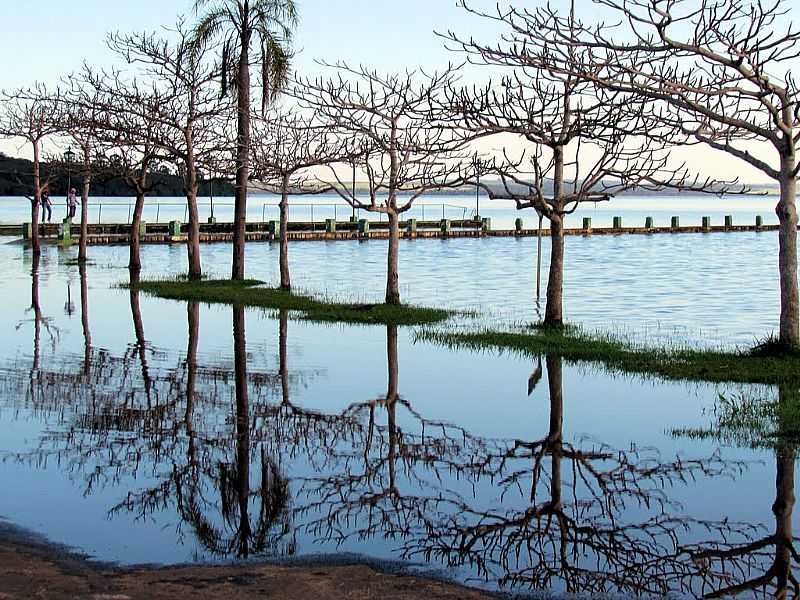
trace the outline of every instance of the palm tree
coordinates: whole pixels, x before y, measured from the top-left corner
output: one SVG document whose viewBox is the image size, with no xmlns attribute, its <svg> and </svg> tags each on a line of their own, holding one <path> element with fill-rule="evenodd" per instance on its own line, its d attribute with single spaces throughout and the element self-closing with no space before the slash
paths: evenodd
<svg viewBox="0 0 800 600">
<path fill-rule="evenodd" d="M 247 191 L 249 175 L 251 86 L 250 68 L 253 54 L 256 58 L 255 63 L 260 67 L 262 83 L 262 111 L 273 101 L 288 82 L 290 70 L 290 49 L 292 33 L 298 22 L 296 3 L 292 0 L 195 0 L 194 9 L 199 18 L 193 33 L 192 43 L 196 48 L 213 41 L 221 41 L 222 93 L 226 94 L 231 87 L 236 95 L 238 112 L 237 124 L 236 174 L 232 279 L 244 280 L 244 255 Z"/>
</svg>

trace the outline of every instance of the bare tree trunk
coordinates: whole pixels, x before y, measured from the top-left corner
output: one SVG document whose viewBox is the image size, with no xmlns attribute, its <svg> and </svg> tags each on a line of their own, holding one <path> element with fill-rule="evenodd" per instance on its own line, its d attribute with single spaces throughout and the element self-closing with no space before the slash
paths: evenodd
<svg viewBox="0 0 800 600">
<path fill-rule="evenodd" d="M 280 277 L 281 281 L 280 286 L 282 290 L 291 291 L 291 285 L 288 258 L 288 197 L 289 179 L 288 175 L 284 175 L 282 182 L 282 193 L 280 205 L 280 229 L 279 233 L 280 241 Z"/>
<path fill-rule="evenodd" d="M 387 272 L 386 304 L 395 305 L 400 305 L 399 274 L 399 216 L 396 211 L 390 210 L 388 214 L 389 222 L 389 242 Z"/>
<path fill-rule="evenodd" d="M 185 141 L 187 149 L 187 154 L 185 164 L 185 183 L 189 224 L 189 228 L 187 240 L 188 276 L 190 280 L 199 280 L 202 276 L 202 270 L 200 252 L 200 232 L 199 215 L 197 203 L 198 187 L 197 169 L 195 161 L 193 132 L 190 125 L 185 131 Z M 193 102 L 190 109 L 194 110 Z"/>
<path fill-rule="evenodd" d="M 79 263 L 85 263 L 88 257 L 87 248 L 88 226 L 88 221 L 89 215 L 88 206 L 91 182 L 91 154 L 89 146 L 85 144 L 83 148 L 84 156 L 84 173 L 82 190 L 81 195 L 81 220 L 78 259 Z"/>
<path fill-rule="evenodd" d="M 34 153 L 33 172 L 33 198 L 31 202 L 31 247 L 34 254 L 39 254 L 41 250 L 40 246 L 39 225 L 39 210 L 41 199 L 40 153 L 39 142 L 33 142 Z"/>
<path fill-rule="evenodd" d="M 798 221 L 796 202 L 796 176 L 792 175 L 796 164 L 795 156 L 792 152 L 790 155 L 782 158 L 780 183 L 781 195 L 776 211 L 779 221 L 779 263 L 781 298 L 781 310 L 779 332 L 780 342 L 788 346 L 800 347 L 800 301 L 798 297 L 797 227 Z"/>
<path fill-rule="evenodd" d="M 544 324 L 548 326 L 554 326 L 559 327 L 563 325 L 563 283 L 564 261 L 564 240 L 563 221 L 561 215 L 553 215 L 550 220 L 551 242 L 551 251 Z"/>
<path fill-rule="evenodd" d="M 235 371 L 236 417 L 237 478 L 236 480 L 239 509 L 239 546 L 238 553 L 240 558 L 247 558 L 249 554 L 250 526 L 249 521 L 250 465 L 249 406 L 247 380 L 247 356 L 245 332 L 245 312 L 243 307 L 235 304 L 233 312 L 234 351 Z"/>
<path fill-rule="evenodd" d="M 196 177 L 190 177 L 191 182 L 187 188 L 187 202 L 189 221 L 189 228 L 187 242 L 188 272 L 188 276 L 190 280 L 199 280 L 202 276 L 202 269 L 200 251 L 200 242 L 199 215 L 197 203 L 197 184 Z"/>
<path fill-rule="evenodd" d="M 249 46 L 250 36 L 247 31 L 243 31 L 241 54 L 239 60 L 237 80 L 237 100 L 238 108 L 237 127 L 237 155 L 236 159 L 237 167 L 235 197 L 233 248 L 232 271 L 232 280 L 243 280 L 245 275 L 246 208 L 249 174 L 250 126 L 250 87 Z"/>
<path fill-rule="evenodd" d="M 130 253 L 129 262 L 129 269 L 138 273 L 141 269 L 140 246 L 140 228 L 145 198 L 144 191 L 137 191 L 130 232 L 129 235 Z"/>
<path fill-rule="evenodd" d="M 564 150 L 562 146 L 554 146 L 553 151 L 554 175 L 554 194 L 555 205 L 549 216 L 551 236 L 551 250 L 546 301 L 544 325 L 552 327 L 561 327 L 563 323 L 563 286 L 564 252 L 563 215 L 558 209 L 563 208 L 564 165 Z M 565 123 L 569 122 L 568 114 L 565 118 Z"/>
</svg>

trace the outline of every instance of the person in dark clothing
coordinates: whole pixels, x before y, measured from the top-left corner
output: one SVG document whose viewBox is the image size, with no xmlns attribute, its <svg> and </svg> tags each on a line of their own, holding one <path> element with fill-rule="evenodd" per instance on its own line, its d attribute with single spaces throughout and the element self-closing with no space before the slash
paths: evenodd
<svg viewBox="0 0 800 600">
<path fill-rule="evenodd" d="M 51 222 L 52 216 L 52 203 L 49 194 L 49 192 L 46 188 L 41 194 L 40 202 L 42 214 L 42 222 L 45 222 L 45 213 L 46 215 L 46 222 Z"/>
</svg>

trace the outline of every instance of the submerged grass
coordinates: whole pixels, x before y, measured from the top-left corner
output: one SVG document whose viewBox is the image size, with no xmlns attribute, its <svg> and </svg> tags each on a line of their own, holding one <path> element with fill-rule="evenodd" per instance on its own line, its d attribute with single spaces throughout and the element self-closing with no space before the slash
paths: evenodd
<svg viewBox="0 0 800 600">
<path fill-rule="evenodd" d="M 534 326 L 525 330 L 508 332 L 491 330 L 473 332 L 425 330 L 418 333 L 416 338 L 447 346 L 477 350 L 492 349 L 508 350 L 531 356 L 555 354 L 572 361 L 598 363 L 610 371 L 629 374 L 657 376 L 664 379 L 711 382 L 800 385 L 800 351 L 761 346 L 752 350 L 709 350 L 684 347 L 653 348 L 634 344 L 608 335 L 590 334 L 577 327 L 549 328 Z"/>
<path fill-rule="evenodd" d="M 167 299 L 193 301 L 215 304 L 226 304 L 301 312 L 302 318 L 316 322 L 364 324 L 380 324 L 404 326 L 433 324 L 443 321 L 453 314 L 447 310 L 406 305 L 371 304 L 334 302 L 263 286 L 264 282 L 257 280 L 234 281 L 230 280 L 207 280 L 191 281 L 184 278 L 163 280 L 142 280 L 133 286 L 144 293 Z M 129 283 L 122 287 L 130 287 Z"/>
</svg>

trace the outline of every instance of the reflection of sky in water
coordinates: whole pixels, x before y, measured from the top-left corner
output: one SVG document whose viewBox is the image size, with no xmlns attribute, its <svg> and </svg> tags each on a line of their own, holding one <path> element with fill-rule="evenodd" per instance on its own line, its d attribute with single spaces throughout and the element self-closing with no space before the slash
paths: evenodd
<svg viewBox="0 0 800 600">
<path fill-rule="evenodd" d="M 186 457 L 186 432 L 167 437 L 179 451 L 157 455 L 133 433 L 119 433 L 120 439 L 133 438 L 142 455 L 137 471 L 106 469 L 86 494 L 93 463 L 78 462 L 75 444 L 98 441 L 75 425 L 94 400 L 85 386 L 53 388 L 83 394 L 79 403 L 45 393 L 46 407 L 26 402 L 32 354 L 29 259 L 18 246 L 0 246 L 3 340 L 0 350 L 0 450 L 5 458 L 0 464 L 0 516 L 104 560 L 173 563 L 209 557 L 169 501 L 142 519 L 126 510 L 109 515 L 109 508 L 163 482 Z M 772 282 L 757 266 L 775 255 L 772 236 L 734 236 L 653 238 L 601 238 L 568 241 L 572 269 L 567 283 L 568 305 L 584 322 L 634 326 L 653 298 L 668 325 L 691 313 L 687 331 L 696 333 L 710 302 L 729 305 L 717 339 L 746 341 L 773 321 L 763 290 L 735 288 L 738 280 Z M 515 356 L 453 351 L 414 341 L 412 331 L 400 329 L 397 347 L 400 397 L 396 423 L 411 440 L 422 434 L 420 417 L 426 421 L 425 435 L 436 437 L 437 421 L 489 444 L 539 440 L 547 434 L 550 415 L 547 372 L 530 398 L 525 387 L 536 363 Z M 564 441 L 589 452 L 605 444 L 617 450 L 657 448 L 663 462 L 712 456 L 718 444 L 670 437 L 672 427 L 704 427 L 717 394 L 741 389 L 611 378 L 586 367 L 563 365 Z M 289 322 L 287 344 L 292 404 L 300 409 L 339 416 L 352 405 L 387 397 L 387 333 L 385 329 Z M 531 318 L 528 283 L 520 281 L 521 265 L 531 265 L 531 241 L 489 240 L 477 242 L 417 242 L 402 245 L 407 299 L 423 303 L 441 296 L 462 307 L 503 303 L 504 318 Z M 107 265 L 124 264 L 127 248 L 91 248 L 96 265 L 89 268 L 89 316 L 97 377 L 109 377 L 95 392 L 106 392 L 118 406 L 129 392 L 132 403 L 143 406 L 143 384 L 127 292 L 109 288 L 128 274 Z M 756 461 L 736 478 L 698 476 L 696 480 L 665 487 L 672 513 L 697 519 L 741 521 L 773 527 L 770 509 L 775 497 L 775 453 L 724 447 L 722 459 Z M 198 362 L 200 369 L 196 433 L 213 458 L 234 461 L 235 406 L 232 308 L 200 307 Z M 53 374 L 80 373 L 84 357 L 78 268 L 63 265 L 75 253 L 46 248 L 41 262 L 40 303 L 48 328 L 42 329 L 41 368 Z M 294 244 L 291 248 L 296 278 L 303 287 L 370 297 L 380 293 L 384 243 L 361 244 Z M 154 399 L 160 404 L 176 403 L 173 416 L 185 412 L 186 304 L 139 298 Z M 524 487 L 499 498 L 500 480 L 481 478 L 476 484 L 443 468 L 408 467 L 398 460 L 398 486 L 403 494 L 459 494 L 471 507 L 501 511 L 523 509 L 530 504 Z M 251 413 L 279 404 L 279 321 L 273 316 L 246 311 L 246 332 Z M 364 471 L 358 460 L 323 462 L 325 453 L 281 446 L 274 418 L 256 428 L 288 481 L 294 509 L 310 500 L 301 493 L 304 479 Z M 396 559 L 401 541 L 376 535 L 364 540 L 348 538 L 338 550 Z M 149 274 L 170 272 L 184 260 L 184 248 L 144 247 L 144 265 Z M 304 512 L 292 520 L 299 553 L 336 552 L 338 546 L 302 529 L 314 515 Z M 249 273 L 270 280 L 274 275 L 275 249 L 264 244 L 248 246 Z M 207 269 L 224 273 L 230 249 L 204 245 Z M 40 446 L 67 448 L 60 456 L 17 461 L 7 454 L 31 452 Z M 630 504 L 621 518 L 634 523 L 658 511 Z M 714 537 L 691 528 L 680 540 L 685 543 Z M 387 409 L 378 405 L 375 414 L 386 439 Z M 356 458 L 360 454 L 344 439 L 335 448 Z M 76 311 L 65 316 L 68 289 Z M 637 272 L 650 256 L 659 266 Z M 610 279 L 605 261 L 623 271 Z M 119 456 L 121 468 L 131 463 L 128 453 Z M 733 253 L 721 241 L 740 241 Z M 528 459 L 517 459 L 516 467 L 531 468 Z M 228 376 L 209 380 L 212 368 Z M 667 291 L 682 302 L 670 307 Z M 703 263 L 703 276 L 689 266 Z M 459 571 L 461 577 L 475 576 L 468 569 Z M 357 421 L 367 422 L 363 407 Z M 565 465 L 564 481 L 573 473 Z M 220 493 L 207 487 L 209 498 Z"/>
</svg>

